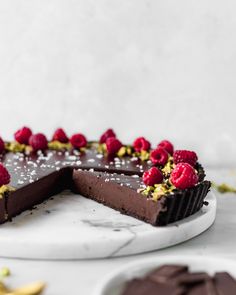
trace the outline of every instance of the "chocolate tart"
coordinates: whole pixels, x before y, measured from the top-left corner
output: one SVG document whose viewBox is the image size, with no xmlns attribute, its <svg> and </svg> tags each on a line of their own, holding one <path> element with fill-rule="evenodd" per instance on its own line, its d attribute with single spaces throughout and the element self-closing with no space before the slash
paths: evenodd
<svg viewBox="0 0 236 295">
<path fill-rule="evenodd" d="M 139 189 L 144 187 L 142 180 L 142 173 L 153 165 L 148 161 L 143 161 L 136 157 L 129 156 L 117 157 L 111 157 L 98 153 L 96 143 L 95 143 L 83 151 L 73 150 L 47 150 L 43 152 L 32 153 L 26 154 L 22 152 L 8 152 L 1 156 L 0 160 L 7 168 L 11 176 L 11 181 L 10 186 L 16 190 L 4 193 L 0 199 L 0 224 L 10 220 L 15 216 L 26 210 L 34 208 L 34 206 L 65 189 L 69 189 L 73 191 L 119 211 L 124 214 L 132 216 L 154 225 L 165 225 L 184 218 L 198 211 L 204 204 L 204 200 L 210 188 L 210 182 L 203 179 L 205 176 L 203 168 L 199 164 L 194 168 L 198 170 L 199 178 L 199 183 L 191 189 L 181 190 L 175 190 L 170 193 L 163 196 L 156 201 L 148 196 L 144 196 Z"/>
</svg>

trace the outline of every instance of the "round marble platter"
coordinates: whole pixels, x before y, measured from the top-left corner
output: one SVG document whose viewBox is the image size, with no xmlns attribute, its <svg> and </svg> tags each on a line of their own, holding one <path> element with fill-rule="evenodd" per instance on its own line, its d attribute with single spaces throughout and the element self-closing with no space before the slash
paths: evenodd
<svg viewBox="0 0 236 295">
<path fill-rule="evenodd" d="M 147 259 L 128 264 L 114 271 L 102 280 L 96 287 L 94 291 L 93 295 L 120 295 L 123 293 L 126 282 L 135 278 L 139 278 L 143 277 L 154 269 L 159 267 L 165 264 L 175 264 L 188 265 L 190 270 L 194 272 L 206 272 L 212 275 L 216 272 L 229 272 L 232 276 L 236 277 L 236 265 L 235 261 L 225 259 L 221 259 L 214 257 L 206 257 L 202 256 L 199 260 L 199 256 L 190 256 L 165 256 L 159 257 L 155 259 Z"/>
<path fill-rule="evenodd" d="M 215 219 L 216 211 L 216 199 L 211 191 L 206 198 L 210 205 L 204 207 L 196 214 L 183 220 L 164 227 L 155 227 L 131 217 L 123 215 L 114 210 L 78 195 L 65 191 L 42 204 L 37 206 L 34 210 L 25 212 L 13 219 L 13 221 L 0 226 L 0 257 L 6 257 L 36 259 L 76 259 L 105 258 L 129 255 L 151 251 L 171 246 L 188 240 L 202 233 L 212 225 Z"/>
</svg>

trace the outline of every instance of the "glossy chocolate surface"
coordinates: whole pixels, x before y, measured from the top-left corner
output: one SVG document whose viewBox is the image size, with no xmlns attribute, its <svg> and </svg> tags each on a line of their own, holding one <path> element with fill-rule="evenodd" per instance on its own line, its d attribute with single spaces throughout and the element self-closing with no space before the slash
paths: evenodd
<svg viewBox="0 0 236 295">
<path fill-rule="evenodd" d="M 8 169 L 11 175 L 11 185 L 16 188 L 20 188 L 29 183 L 32 183 L 53 172 L 58 171 L 64 168 L 81 169 L 93 169 L 96 171 L 108 171 L 111 173 L 115 172 L 121 174 L 131 175 L 136 174 L 140 176 L 144 173 L 143 172 L 151 167 L 151 163 L 143 161 L 135 157 L 124 157 L 120 158 L 116 157 L 111 158 L 98 153 L 95 147 L 92 147 L 84 152 L 80 152 L 76 150 L 68 151 L 61 151 L 49 150 L 42 152 L 33 153 L 26 155 L 23 153 L 14 153 L 10 152 L 5 154 L 1 159 L 1 161 Z"/>
</svg>

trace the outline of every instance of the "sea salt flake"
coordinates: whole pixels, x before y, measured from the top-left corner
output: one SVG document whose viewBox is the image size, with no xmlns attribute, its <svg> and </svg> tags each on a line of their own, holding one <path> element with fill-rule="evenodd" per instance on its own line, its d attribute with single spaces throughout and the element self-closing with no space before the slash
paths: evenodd
<svg viewBox="0 0 236 295">
<path fill-rule="evenodd" d="M 96 157 L 100 159 L 104 157 L 103 156 L 102 154 L 97 154 Z"/>
<path fill-rule="evenodd" d="M 70 160 L 76 161 L 75 160 L 77 159 L 76 156 L 71 155 L 67 158 Z"/>
</svg>

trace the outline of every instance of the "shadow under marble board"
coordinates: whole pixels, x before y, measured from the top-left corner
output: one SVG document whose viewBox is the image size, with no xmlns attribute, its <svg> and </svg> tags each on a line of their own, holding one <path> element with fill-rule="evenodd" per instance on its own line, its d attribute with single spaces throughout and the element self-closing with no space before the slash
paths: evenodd
<svg viewBox="0 0 236 295">
<path fill-rule="evenodd" d="M 180 221 L 164 227 L 156 227 L 131 217 L 123 215 L 116 211 L 96 202 L 66 191 L 37 206 L 35 210 L 31 211 L 27 211 L 16 217 L 13 221 L 1 225 L 0 230 L 1 257 L 5 257 L 43 259 L 79 259 L 104 258 L 129 255 L 156 250 L 171 246 L 188 240 L 202 233 L 212 225 L 215 219 L 216 209 L 216 199 L 212 192 L 209 192 L 206 200 L 209 204 L 193 215 Z"/>
</svg>

